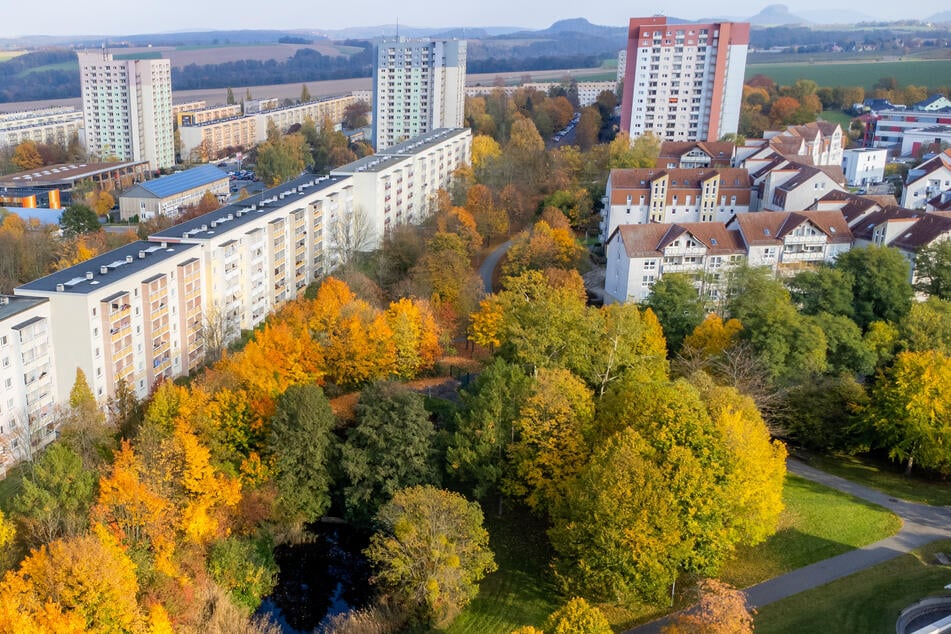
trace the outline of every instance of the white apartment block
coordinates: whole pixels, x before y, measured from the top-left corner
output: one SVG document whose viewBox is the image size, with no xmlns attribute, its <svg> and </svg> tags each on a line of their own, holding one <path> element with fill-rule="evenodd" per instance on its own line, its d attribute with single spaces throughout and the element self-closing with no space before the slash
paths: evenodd
<svg viewBox="0 0 951 634">
<path fill-rule="evenodd" d="M 521 89 L 534 89 L 549 95 L 552 88 L 564 86 L 563 82 L 528 82 L 510 86 L 466 86 L 465 93 L 467 97 L 490 95 L 497 91 L 501 91 L 510 96 Z M 575 83 L 580 107 L 590 106 L 597 102 L 598 96 L 605 91 L 616 93 L 617 85 L 614 81 L 580 81 Z"/>
<path fill-rule="evenodd" d="M 209 106 L 205 105 L 204 102 L 196 102 L 203 105 L 197 108 L 186 108 L 173 106 L 175 120 L 178 126 L 199 124 L 229 118 L 238 117 L 242 115 L 242 106 L 239 104 L 233 104 Z"/>
<path fill-rule="evenodd" d="M 451 129 L 439 129 L 405 142 L 392 146 L 384 151 L 333 170 L 331 176 L 352 177 L 356 205 L 360 213 L 366 214 L 373 231 L 372 245 L 376 246 L 389 228 L 399 224 L 420 222 L 428 216 L 432 199 L 439 189 L 449 189 L 454 171 L 461 165 L 469 163 L 471 156 L 471 130 L 464 128 Z"/>
<path fill-rule="evenodd" d="M 725 222 L 735 215 L 750 211 L 751 187 L 749 173 L 743 168 L 679 168 L 667 169 L 645 168 L 612 169 L 607 182 L 601 228 L 602 239 L 607 240 L 619 225 L 634 224 L 688 222 Z"/>
<path fill-rule="evenodd" d="M 72 107 L 64 106 L 0 114 L 0 147 L 13 147 L 25 141 L 32 141 L 38 143 L 67 145 L 74 134 L 79 134 L 83 124 L 83 113 Z"/>
<path fill-rule="evenodd" d="M 621 129 L 629 134 L 632 140 L 649 131 L 664 140 L 685 141 L 697 140 L 715 141 L 727 134 L 736 132 L 739 119 L 750 29 L 750 23 L 668 24 L 666 17 L 630 18 L 622 101 Z"/>
<path fill-rule="evenodd" d="M 350 95 L 335 97 L 330 97 L 309 102 L 262 111 L 253 115 L 257 118 L 256 129 L 258 142 L 263 142 L 266 138 L 266 134 L 269 123 L 273 123 L 283 134 L 292 126 L 301 125 L 308 119 L 312 120 L 319 129 L 328 118 L 335 126 L 343 120 L 344 110 L 351 104 L 356 103 L 357 99 Z"/>
<path fill-rule="evenodd" d="M 931 201 L 941 200 L 944 193 L 951 191 L 951 150 L 947 150 L 910 170 L 908 174 L 902 195 L 901 206 L 909 209 L 927 209 Z M 939 205 L 931 205 L 935 208 Z"/>
<path fill-rule="evenodd" d="M 55 437 L 53 410 L 56 387 L 56 371 L 50 336 L 50 303 L 43 299 L 0 295 L 0 478 L 15 461 L 30 457 L 33 452 L 43 447 Z"/>
<path fill-rule="evenodd" d="M 440 128 L 462 128 L 464 118 L 464 93 L 466 70 L 466 40 L 409 40 L 401 39 L 385 40 L 378 43 L 373 78 L 373 144 L 378 152 L 404 141 Z"/>
<path fill-rule="evenodd" d="M 704 297 L 717 298 L 730 268 L 745 263 L 754 266 L 768 266 L 781 273 L 790 273 L 808 266 L 833 262 L 838 255 L 850 249 L 853 235 L 840 211 L 807 211 L 798 213 L 770 212 L 738 215 L 728 222 L 676 223 L 654 223 L 643 225 L 620 225 L 607 240 L 605 289 L 607 301 L 642 302 L 648 297 L 654 284 L 665 274 L 680 273 L 692 276 L 699 293 Z"/>
<path fill-rule="evenodd" d="M 221 154 L 230 148 L 249 149 L 258 144 L 258 115 L 253 115 L 180 126 L 178 130 L 180 142 L 180 153 L 183 160 L 208 161 L 216 160 Z"/>
<path fill-rule="evenodd" d="M 50 328 L 56 360 L 56 403 L 67 402 L 78 368 L 82 369 L 95 396 L 101 401 L 115 394 L 119 381 L 123 381 L 140 398 L 144 398 L 156 381 L 185 375 L 204 359 L 201 332 L 203 321 L 203 290 L 201 284 L 200 251 L 196 246 L 137 241 L 16 288 L 16 296 L 49 299 Z"/>
<path fill-rule="evenodd" d="M 844 150 L 842 164 L 847 185 L 854 187 L 861 187 L 882 182 L 887 161 L 887 151 L 882 148 L 857 148 Z"/>
<path fill-rule="evenodd" d="M 112 55 L 104 51 L 78 53 L 87 150 L 94 155 L 105 157 L 113 155 L 124 161 L 148 161 L 153 170 L 171 167 L 175 164 L 170 61 L 166 59 L 114 60 Z"/>
<path fill-rule="evenodd" d="M 814 167 L 777 157 L 755 172 L 749 161 L 747 163 L 754 183 L 754 195 L 750 210 L 785 211 L 793 211 L 811 208 L 817 201 L 833 191 L 844 191 L 844 177 L 841 167 Z"/>
<path fill-rule="evenodd" d="M 627 49 L 623 49 L 618 52 L 617 61 L 617 68 L 616 83 L 620 85 L 624 81 L 627 63 Z"/>
</svg>

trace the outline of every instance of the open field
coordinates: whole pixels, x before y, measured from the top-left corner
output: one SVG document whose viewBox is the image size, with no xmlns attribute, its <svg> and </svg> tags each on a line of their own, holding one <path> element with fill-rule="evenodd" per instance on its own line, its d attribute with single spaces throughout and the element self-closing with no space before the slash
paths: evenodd
<svg viewBox="0 0 951 634">
<path fill-rule="evenodd" d="M 942 60 L 911 60 L 880 62 L 865 60 L 841 63 L 788 63 L 747 65 L 746 78 L 759 74 L 766 75 L 781 85 L 790 85 L 799 79 L 811 79 L 821 86 L 861 86 L 870 91 L 877 80 L 884 77 L 894 76 L 900 86 L 911 85 L 923 85 L 931 89 L 951 84 L 951 59 Z"/>
<path fill-rule="evenodd" d="M 320 42 L 313 44 L 271 44 L 167 47 L 141 47 L 113 51 L 121 54 L 150 53 L 160 52 L 163 58 L 169 59 L 173 68 L 179 68 L 192 64 L 204 65 L 246 60 L 254 60 L 265 61 L 271 59 L 282 61 L 291 58 L 299 48 L 313 49 L 324 55 L 334 56 L 348 54 L 354 50 L 352 47 L 339 47 L 329 42 Z"/>
<path fill-rule="evenodd" d="M 3 62 L 18 56 L 26 53 L 28 51 L 22 50 L 0 50 L 0 62 Z"/>
<path fill-rule="evenodd" d="M 795 632 L 829 632 L 865 634 L 894 634 L 896 620 L 901 610 L 925 597 L 951 594 L 942 587 L 951 581 L 951 568 L 934 564 L 934 552 L 951 552 L 951 540 L 931 544 L 911 554 L 907 554 L 869 569 L 763 607 L 755 618 L 756 632 L 765 634 Z"/>
<path fill-rule="evenodd" d="M 936 506 L 944 506 L 951 505 L 951 482 L 927 480 L 914 473 L 910 476 L 904 475 L 902 467 L 896 463 L 879 461 L 863 456 L 835 455 L 831 456 L 816 455 L 804 458 L 810 465 L 841 477 L 887 493 L 893 497 Z"/>
</svg>

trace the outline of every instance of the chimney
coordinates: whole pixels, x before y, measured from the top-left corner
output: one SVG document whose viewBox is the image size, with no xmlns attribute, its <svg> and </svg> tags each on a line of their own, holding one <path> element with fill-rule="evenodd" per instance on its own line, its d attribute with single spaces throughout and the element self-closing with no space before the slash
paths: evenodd
<svg viewBox="0 0 951 634">
<path fill-rule="evenodd" d="M 0 296 L 0 305 L 8 305 L 10 300 L 10 298 L 6 296 Z"/>
<path fill-rule="evenodd" d="M 162 241 L 161 244 L 161 248 L 165 249 L 166 247 L 167 249 L 168 245 L 167 241 Z"/>
<path fill-rule="evenodd" d="M 91 271 L 87 272 L 86 272 L 85 276 L 87 280 L 92 280 L 94 277 L 94 273 Z"/>
<path fill-rule="evenodd" d="M 139 259 L 145 259 L 146 255 L 146 253 L 144 250 L 140 250 L 138 254 Z"/>
<path fill-rule="evenodd" d="M 65 291 L 65 287 L 64 284 L 57 284 L 56 287 L 56 291 L 59 292 L 63 292 Z"/>
<path fill-rule="evenodd" d="M 100 273 L 101 275 L 105 275 L 108 274 L 108 267 L 104 265 L 100 267 Z"/>
<path fill-rule="evenodd" d="M 126 260 L 127 263 L 132 263 L 134 259 L 132 255 L 127 255 Z"/>
</svg>

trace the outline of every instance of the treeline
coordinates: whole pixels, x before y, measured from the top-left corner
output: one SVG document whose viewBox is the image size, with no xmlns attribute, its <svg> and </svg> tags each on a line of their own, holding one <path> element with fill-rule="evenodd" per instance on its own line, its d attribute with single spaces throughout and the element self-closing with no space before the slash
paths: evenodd
<svg viewBox="0 0 951 634">
<path fill-rule="evenodd" d="M 28 72 L 33 69 L 47 65 L 68 63 L 77 61 L 75 53 L 69 50 L 52 50 L 29 53 L 15 57 L 0 64 L 0 102 L 7 102 L 75 97 L 80 96 L 79 70 L 56 69 Z"/>
<path fill-rule="evenodd" d="M 236 85 L 261 85 L 367 77 L 371 75 L 373 64 L 373 49 L 369 43 L 361 41 L 362 51 L 351 56 L 328 56 L 312 49 L 300 49 L 289 59 L 283 62 L 276 60 L 242 60 L 218 64 L 202 65 L 192 64 L 180 69 L 172 69 L 173 90 L 184 90 L 206 88 L 224 88 Z"/>
<path fill-rule="evenodd" d="M 846 50 L 856 46 L 877 46 L 883 48 L 897 48 L 896 40 L 909 40 L 917 38 L 927 38 L 927 40 L 948 40 L 951 36 L 951 30 L 940 29 L 886 28 L 880 28 L 837 30 L 815 30 L 807 27 L 787 26 L 778 26 L 766 28 L 754 28 L 750 35 L 750 45 L 755 48 L 768 48 L 776 46 L 821 47 L 830 47 L 834 43 Z"/>
<path fill-rule="evenodd" d="M 545 55 L 537 57 L 509 57 L 503 58 L 491 57 L 487 59 L 468 59 L 467 64 L 467 72 L 478 73 L 509 72 L 579 68 L 589 68 L 599 66 L 602 58 L 594 55 Z"/>
</svg>

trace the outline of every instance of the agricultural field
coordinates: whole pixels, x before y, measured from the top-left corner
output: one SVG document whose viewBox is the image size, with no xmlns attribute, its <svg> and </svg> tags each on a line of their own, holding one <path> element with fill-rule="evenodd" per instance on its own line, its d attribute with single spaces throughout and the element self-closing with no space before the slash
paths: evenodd
<svg viewBox="0 0 951 634">
<path fill-rule="evenodd" d="M 28 51 L 22 50 L 0 50 L 0 62 L 3 62 L 18 56 L 26 53 Z"/>
<path fill-rule="evenodd" d="M 781 63 L 748 65 L 746 71 L 747 79 L 757 74 L 766 75 L 780 85 L 790 85 L 801 78 L 815 81 L 820 86 L 861 86 L 869 91 L 880 78 L 892 76 L 896 78 L 900 86 L 913 85 L 919 86 L 923 85 L 931 89 L 948 85 L 951 81 L 951 59 L 931 60 L 910 59 L 899 61 L 874 62 L 870 60 L 858 60 L 853 62 L 833 63 Z"/>
<path fill-rule="evenodd" d="M 223 63 L 244 60 L 255 60 L 264 61 L 272 59 L 283 61 L 292 57 L 297 50 L 304 48 L 315 50 L 324 55 L 348 55 L 357 49 L 350 47 L 339 47 L 329 42 L 318 42 L 313 44 L 286 44 L 218 45 L 170 47 L 144 47 L 124 49 L 120 52 L 124 55 L 140 53 L 147 54 L 161 53 L 162 57 L 169 59 L 173 68 L 179 68 L 192 64 L 202 65 Z"/>
</svg>

